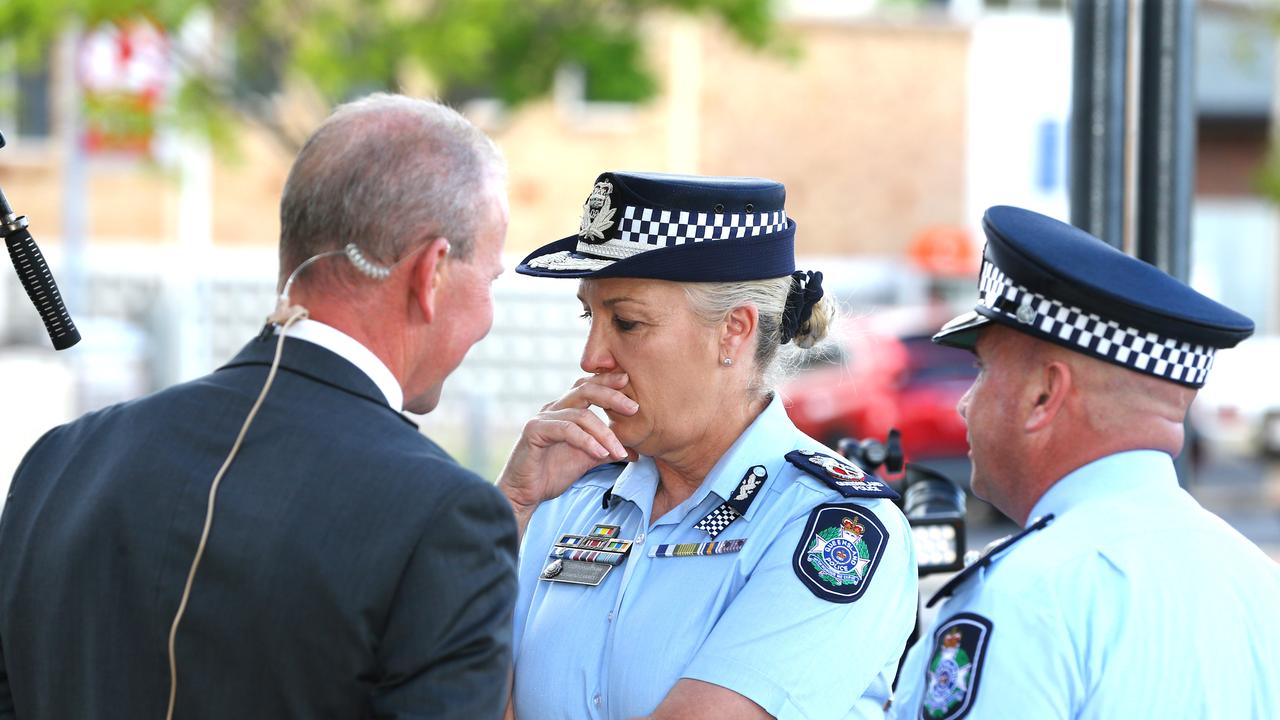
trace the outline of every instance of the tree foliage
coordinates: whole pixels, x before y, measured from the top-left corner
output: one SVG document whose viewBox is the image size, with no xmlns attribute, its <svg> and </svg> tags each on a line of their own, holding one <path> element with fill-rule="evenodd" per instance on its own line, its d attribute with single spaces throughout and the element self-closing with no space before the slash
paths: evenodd
<svg viewBox="0 0 1280 720">
<path fill-rule="evenodd" d="M 282 116 L 279 99 L 284 92 L 302 92 L 330 105 L 369 91 L 402 89 L 406 77 L 425 78 L 438 96 L 455 102 L 481 96 L 497 98 L 511 107 L 549 93 L 559 67 L 574 63 L 585 70 L 592 99 L 635 101 L 651 96 L 657 85 L 644 57 L 640 27 L 645 15 L 661 10 L 717 17 L 746 44 L 760 48 L 774 40 L 770 0 L 4 0 L 0 5 L 0 42 L 10 41 L 20 59 L 30 60 L 45 54 L 71 22 L 90 29 L 105 22 L 144 17 L 175 38 L 195 13 L 211 13 L 223 62 L 195 55 L 175 42 L 184 77 L 175 106 L 180 116 L 216 135 L 237 114 L 270 129 L 287 146 L 300 141 Z"/>
</svg>

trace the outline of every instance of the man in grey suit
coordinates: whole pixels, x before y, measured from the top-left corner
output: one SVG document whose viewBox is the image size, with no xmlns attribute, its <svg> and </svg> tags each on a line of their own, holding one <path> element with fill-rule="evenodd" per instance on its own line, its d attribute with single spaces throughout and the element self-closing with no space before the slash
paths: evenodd
<svg viewBox="0 0 1280 720">
<path fill-rule="evenodd" d="M 399 411 L 428 412 L 437 404 L 443 382 L 492 324 L 491 283 L 499 273 L 507 220 L 503 161 L 490 141 L 462 117 L 436 103 L 378 94 L 338 108 L 305 144 L 290 172 L 281 205 L 281 282 L 317 255 L 293 282 L 290 300 L 311 316 L 287 325 L 276 374 L 240 444 L 232 450 L 277 357 L 278 333 L 251 341 L 231 362 L 206 377 L 91 414 L 49 432 L 30 451 L 15 475 L 0 526 L 0 718 L 283 718 L 497 718 L 507 697 L 516 542 L 510 507 L 490 484 L 458 465 Z"/>
</svg>

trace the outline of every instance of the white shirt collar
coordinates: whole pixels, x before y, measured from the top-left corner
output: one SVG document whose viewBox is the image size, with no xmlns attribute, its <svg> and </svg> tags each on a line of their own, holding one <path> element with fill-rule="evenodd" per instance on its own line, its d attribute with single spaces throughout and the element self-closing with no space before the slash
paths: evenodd
<svg viewBox="0 0 1280 720">
<path fill-rule="evenodd" d="M 289 337 L 313 343 L 334 353 L 353 364 L 366 375 L 378 387 L 393 410 L 402 411 L 404 399 L 403 390 L 395 377 L 386 365 L 375 354 L 352 337 L 333 327 L 315 320 L 303 319 L 291 326 L 288 333 Z"/>
</svg>

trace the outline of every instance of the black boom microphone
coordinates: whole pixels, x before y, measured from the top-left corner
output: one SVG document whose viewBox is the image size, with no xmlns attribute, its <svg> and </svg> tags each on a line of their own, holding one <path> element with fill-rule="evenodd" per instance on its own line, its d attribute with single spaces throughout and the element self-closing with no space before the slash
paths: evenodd
<svg viewBox="0 0 1280 720">
<path fill-rule="evenodd" d="M 10 257 L 21 283 L 40 316 L 55 349 L 64 350 L 71 347 L 80 341 L 81 337 L 66 309 L 55 281 L 42 254 L 28 229 L 27 217 L 16 215 L 0 188 L 0 237 L 4 238 Z M 0 148 L 4 148 L 5 140 L 0 133 Z"/>
</svg>

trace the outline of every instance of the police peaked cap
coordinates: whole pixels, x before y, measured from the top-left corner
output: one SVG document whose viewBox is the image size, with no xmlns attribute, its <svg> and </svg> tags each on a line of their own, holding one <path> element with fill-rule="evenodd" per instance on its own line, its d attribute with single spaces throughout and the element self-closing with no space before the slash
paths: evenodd
<svg viewBox="0 0 1280 720">
<path fill-rule="evenodd" d="M 933 339 L 940 344 L 972 349 L 982 326 L 995 323 L 1127 368 L 1195 388 L 1204 385 L 1216 349 L 1232 347 L 1251 335 L 1255 326 L 1249 318 L 1210 299 L 1144 261 L 1133 258 L 1078 228 L 1028 210 L 1006 206 L 990 207 L 982 218 L 986 242 L 974 310 L 948 322 Z"/>
<path fill-rule="evenodd" d="M 794 223 L 784 211 L 785 187 L 778 182 L 756 178 L 687 176 L 650 173 L 608 172 L 599 175 L 586 202 L 578 232 L 534 251 L 518 265 L 517 272 L 532 276 L 582 278 L 630 277 L 690 282 L 751 280 L 784 277 L 794 272 Z"/>
</svg>

